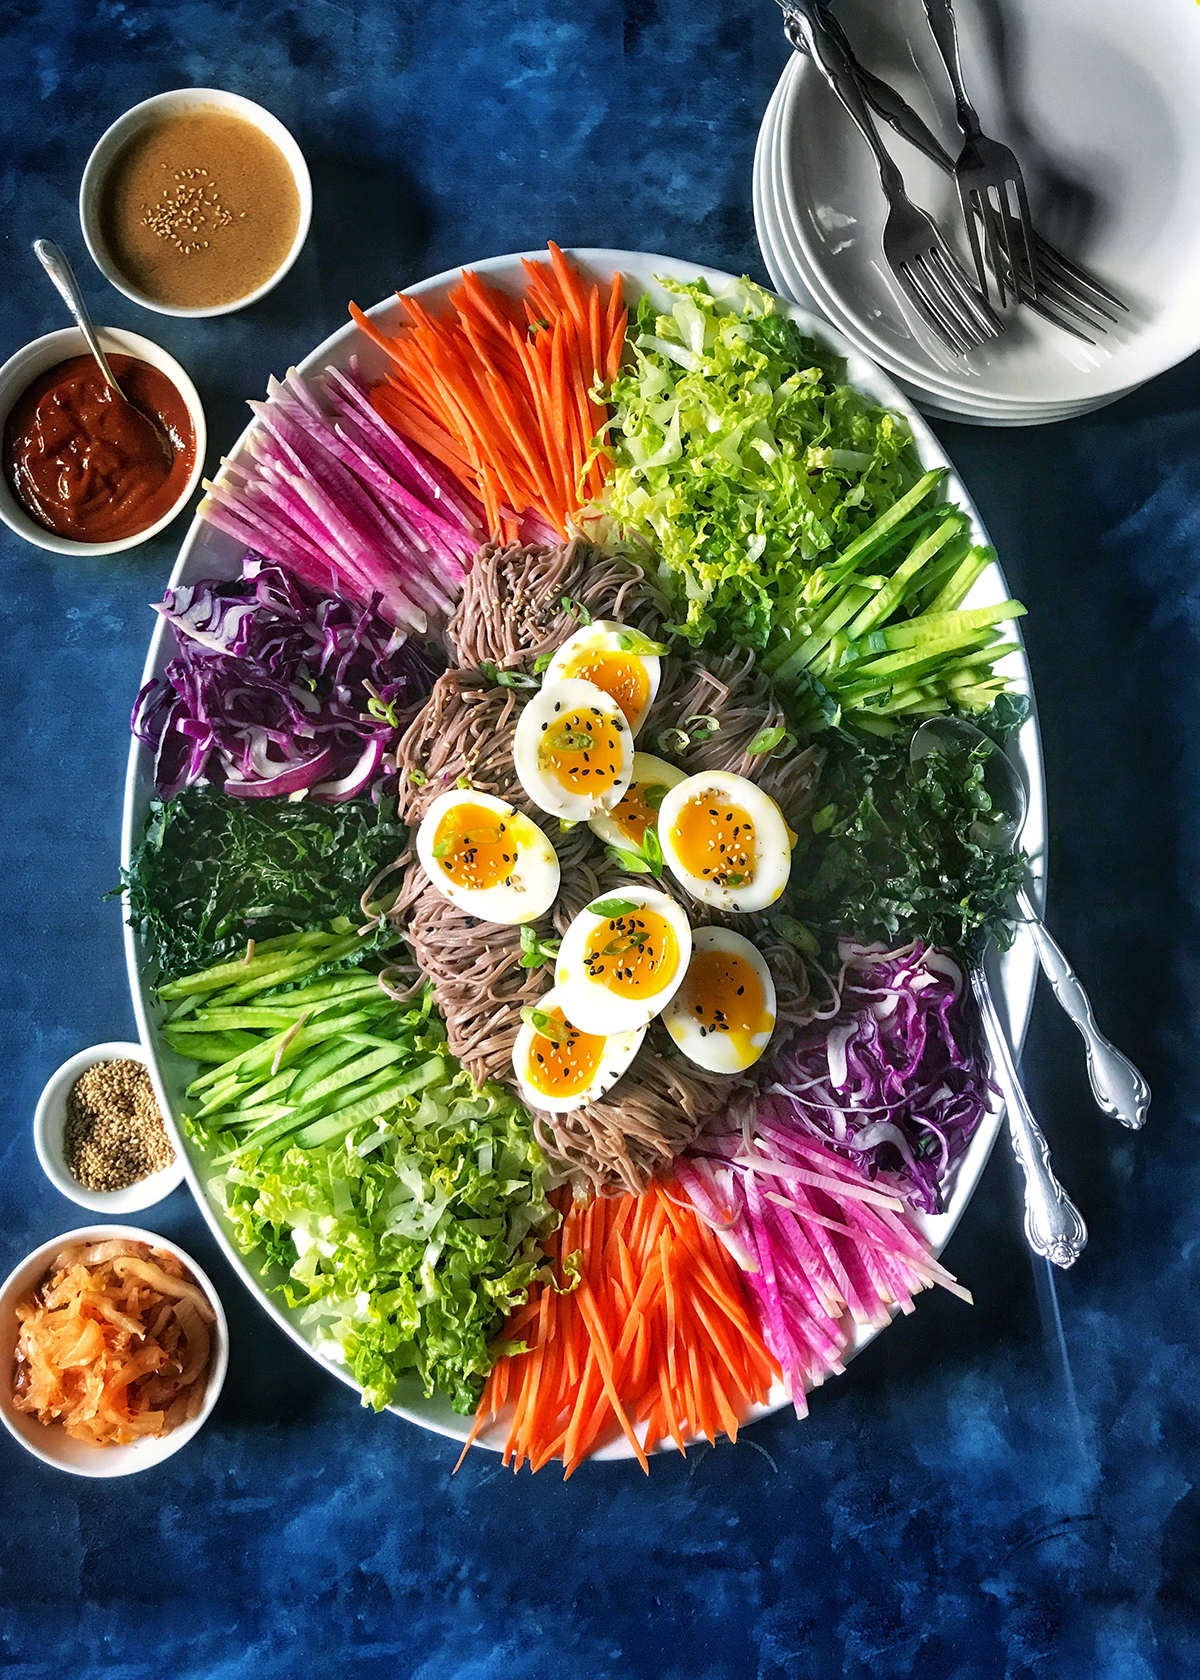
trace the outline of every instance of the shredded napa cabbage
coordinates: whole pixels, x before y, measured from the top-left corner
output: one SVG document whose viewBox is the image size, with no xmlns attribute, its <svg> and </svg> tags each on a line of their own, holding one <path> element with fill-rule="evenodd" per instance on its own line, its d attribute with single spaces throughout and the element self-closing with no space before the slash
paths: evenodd
<svg viewBox="0 0 1200 1680">
<path fill-rule="evenodd" d="M 648 294 L 641 299 L 630 338 L 633 358 L 612 385 L 613 422 L 610 434 L 614 461 L 600 507 L 622 527 L 640 532 L 663 557 L 663 579 L 678 605 L 681 633 L 697 644 L 714 633 L 742 645 L 764 649 L 802 596 L 805 575 L 826 555 L 872 525 L 921 476 L 907 423 L 841 381 L 841 365 L 804 335 L 767 293 L 746 279 L 715 297 L 702 279 L 687 285 L 663 279 L 673 307 L 661 314 Z"/>
<path fill-rule="evenodd" d="M 494 1085 L 479 1092 L 444 1048 L 442 1077 L 328 1148 L 238 1149 L 230 1134 L 215 1140 L 237 1152 L 210 1183 L 242 1249 L 275 1264 L 274 1285 L 303 1316 L 323 1346 L 335 1349 L 362 1388 L 364 1401 L 380 1410 L 392 1400 L 398 1378 L 415 1373 L 427 1397 L 440 1388 L 460 1411 L 472 1411 L 495 1356 L 488 1343 L 510 1309 L 522 1301 L 541 1262 L 540 1241 L 559 1220 L 546 1195 L 546 1169 L 524 1109 Z M 196 1130 L 208 1147 L 213 1137 Z"/>
</svg>

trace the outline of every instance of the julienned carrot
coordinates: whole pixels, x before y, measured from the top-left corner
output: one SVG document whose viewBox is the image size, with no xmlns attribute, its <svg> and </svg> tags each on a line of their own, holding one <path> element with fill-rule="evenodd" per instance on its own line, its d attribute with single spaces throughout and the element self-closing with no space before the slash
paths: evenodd
<svg viewBox="0 0 1200 1680">
<path fill-rule="evenodd" d="M 594 441 L 603 435 L 609 416 L 596 394 L 617 376 L 627 323 L 621 276 L 615 275 L 606 296 L 595 282 L 587 284 L 557 245 L 549 243 L 550 265 L 525 261 L 526 295 L 520 304 L 468 271 L 449 295 L 450 312 L 438 318 L 414 298 L 402 297 L 408 319 L 397 333 L 389 336 L 352 303 L 352 318 L 389 357 L 393 369 L 371 397 L 380 415 L 436 456 L 483 505 L 492 536 L 509 538 L 515 521 L 528 512 L 564 536 L 580 507 L 602 489 L 608 460 Z"/>
<path fill-rule="evenodd" d="M 485 1388 L 470 1440 L 503 1414 L 509 1424 L 503 1459 L 517 1469 L 527 1461 L 534 1470 L 560 1456 L 567 1476 L 600 1443 L 623 1433 L 645 1469 L 649 1452 L 668 1438 L 683 1451 L 688 1437 L 735 1435 L 750 1406 L 764 1401 L 780 1368 L 756 1331 L 735 1262 L 700 1219 L 668 1188 L 655 1185 L 643 1196 L 571 1204 L 547 1253 L 552 1280 L 540 1284 L 525 1305 L 510 1314 L 502 1339 L 524 1343 L 525 1351 L 499 1358 Z"/>
</svg>

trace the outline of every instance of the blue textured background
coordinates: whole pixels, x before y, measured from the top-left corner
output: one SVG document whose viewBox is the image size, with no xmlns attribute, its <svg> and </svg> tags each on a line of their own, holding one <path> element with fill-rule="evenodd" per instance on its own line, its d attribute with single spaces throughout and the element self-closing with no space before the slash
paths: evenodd
<svg viewBox="0 0 1200 1680">
<path fill-rule="evenodd" d="M 144 1219 L 193 1250 L 222 1286 L 234 1333 L 229 1383 L 206 1432 L 160 1472 L 107 1486 L 56 1475 L 0 1439 L 0 1670 L 16 1679 L 207 1680 L 396 1675 L 421 1680 L 697 1680 L 920 1676 L 935 1680 L 1168 1680 L 1200 1674 L 1200 1495 L 1196 1492 L 1200 1169 L 1195 1164 L 1197 578 L 1200 573 L 1200 368 L 1194 360 L 1097 417 L 1028 433 L 939 426 L 1024 601 L 1044 725 L 1050 798 L 1052 922 L 1092 989 L 1100 1018 L 1146 1068 L 1157 1097 L 1148 1132 L 1134 1139 L 1094 1113 L 1074 1031 L 1040 998 L 1025 1063 L 1062 1171 L 1092 1226 L 1092 1246 L 1054 1291 L 1023 1250 L 1013 1169 L 999 1148 L 947 1257 L 977 1304 L 928 1297 L 815 1400 L 806 1423 L 780 1415 L 721 1448 L 655 1461 L 649 1481 L 628 1464 L 515 1480 L 479 1453 L 452 1479 L 453 1446 L 396 1420 L 363 1414 L 349 1392 L 290 1345 L 233 1279 L 183 1190 Z M 753 139 L 786 52 L 770 0 L 306 0 L 305 4 L 6 0 L 0 5 L 0 359 L 64 319 L 27 249 L 38 234 L 65 244 L 99 319 L 150 334 L 188 366 L 208 408 L 213 462 L 243 426 L 242 402 L 341 322 L 349 295 L 364 303 L 446 266 L 556 240 L 662 251 L 765 279 L 749 209 Z M 113 903 L 127 718 L 158 597 L 183 526 L 131 555 L 78 563 L 1 536 L 3 821 L 0 825 L 0 1271 L 77 1217 L 38 1172 L 29 1124 L 42 1081 L 73 1050 L 133 1031 Z M 292 129 L 311 162 L 317 200 L 311 241 L 286 283 L 257 307 L 207 324 L 149 316 L 108 289 L 85 257 L 74 207 L 81 168 L 100 131 L 136 99 L 184 83 L 225 87 L 265 102 Z"/>
</svg>

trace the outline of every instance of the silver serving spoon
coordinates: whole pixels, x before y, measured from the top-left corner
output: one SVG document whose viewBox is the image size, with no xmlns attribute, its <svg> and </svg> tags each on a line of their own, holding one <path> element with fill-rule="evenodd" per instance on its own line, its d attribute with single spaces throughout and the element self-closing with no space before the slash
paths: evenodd
<svg viewBox="0 0 1200 1680">
<path fill-rule="evenodd" d="M 1052 1171 L 1048 1143 L 1029 1106 L 986 974 L 981 965 L 970 968 L 970 981 L 980 1012 L 994 1075 L 1004 1098 L 1012 1148 L 1025 1180 L 1025 1234 L 1032 1251 L 1061 1268 L 1069 1268 L 1083 1251 L 1088 1239 L 1086 1223 Z M 953 720 L 934 720 L 917 728 L 910 747 L 910 758 L 913 763 L 933 753 L 959 753 L 975 744 L 955 735 Z M 1005 843 L 1010 846 L 1017 830 L 1014 826 Z M 1004 758 L 996 751 L 991 758 Z M 981 732 L 971 730 L 983 740 Z"/>
<path fill-rule="evenodd" d="M 68 259 L 56 243 L 46 239 L 39 239 L 33 242 L 34 253 L 66 303 L 86 341 L 90 351 L 97 362 L 106 381 L 120 399 L 129 402 L 115 376 L 97 336 L 88 310 Z"/>
<path fill-rule="evenodd" d="M 159 416 L 138 406 L 122 389 L 100 343 L 70 263 L 59 246 L 51 240 L 39 239 L 33 243 L 34 253 L 66 303 L 107 383 L 118 398 L 125 403 L 150 431 L 168 460 L 175 456 L 175 444 Z"/>
<path fill-rule="evenodd" d="M 1140 1129 L 1145 1123 L 1151 1098 L 1149 1086 L 1137 1068 L 1098 1029 L 1087 992 L 1036 911 L 1024 887 L 1016 893 L 1017 906 L 1034 939 L 1041 965 L 1062 1008 L 1078 1029 L 1085 1042 L 1089 1077 L 1097 1104 L 1103 1112 L 1130 1129 Z M 914 761 L 932 751 L 970 752 L 982 744 L 989 749 L 984 780 L 995 810 L 1003 813 L 1006 821 L 977 826 L 980 843 L 996 850 L 1010 850 L 1023 826 L 1027 810 L 1026 786 L 1006 754 L 975 726 L 959 719 L 933 719 L 917 729 L 910 753 Z"/>
</svg>

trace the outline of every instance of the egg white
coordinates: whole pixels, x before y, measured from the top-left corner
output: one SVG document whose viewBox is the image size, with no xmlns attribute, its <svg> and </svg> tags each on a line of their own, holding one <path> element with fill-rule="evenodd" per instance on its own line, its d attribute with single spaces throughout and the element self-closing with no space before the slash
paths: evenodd
<svg viewBox="0 0 1200 1680">
<path fill-rule="evenodd" d="M 633 737 L 621 710 L 602 689 L 582 679 L 572 679 L 546 684 L 526 704 L 517 723 L 514 740 L 514 765 L 519 781 L 530 800 L 543 811 L 567 821 L 588 821 L 595 812 L 609 809 L 621 800 L 629 784 L 633 760 Z M 601 716 L 618 737 L 620 754 L 617 778 L 606 790 L 592 797 L 566 789 L 557 777 L 543 769 L 538 757 L 541 738 L 562 716 L 585 709 Z"/>
<path fill-rule="evenodd" d="M 435 799 L 418 829 L 416 839 L 417 856 L 432 885 L 453 904 L 481 920 L 513 926 L 541 917 L 556 899 L 560 882 L 559 860 L 551 841 L 531 819 L 499 798 L 472 790 L 451 790 Z M 468 888 L 452 880 L 433 853 L 438 825 L 447 812 L 461 805 L 478 806 L 496 814 L 506 824 L 506 838 L 513 839 L 517 860 L 508 881 L 488 888 Z"/>
<path fill-rule="evenodd" d="M 636 752 L 633 757 L 629 786 L 626 792 L 638 785 L 660 785 L 668 790 L 685 778 L 685 772 L 654 755 Z M 626 851 L 636 849 L 631 838 L 624 833 L 617 819 L 614 806 L 613 811 L 600 811 L 588 819 L 588 827 L 604 843 Z"/>
<path fill-rule="evenodd" d="M 698 1065 L 714 1072 L 733 1074 L 743 1071 L 759 1059 L 769 1043 L 775 1023 L 777 1004 L 775 987 L 769 966 L 758 950 L 739 933 L 719 927 L 704 927 L 693 931 L 692 976 L 696 957 L 702 952 L 716 950 L 740 957 L 754 970 L 762 987 L 764 1013 L 770 1017 L 771 1028 L 747 1035 L 706 1029 L 696 1016 L 695 1003 L 702 1001 L 695 994 L 687 976 L 663 1013 L 663 1025 L 683 1054 Z"/>
<path fill-rule="evenodd" d="M 659 811 L 658 832 L 665 862 L 686 890 L 700 901 L 729 912 L 746 913 L 761 910 L 776 902 L 786 888 L 791 866 L 791 835 L 778 804 L 749 780 L 728 772 L 703 772 L 684 779 L 669 790 Z M 719 884 L 706 877 L 692 874 L 681 859 L 671 836 L 677 817 L 692 800 L 708 793 L 719 795 L 743 809 L 753 822 L 755 834 L 753 869 L 749 879 L 737 886 Z"/>
<path fill-rule="evenodd" d="M 692 931 L 685 912 L 671 897 L 658 891 L 623 884 L 594 903 L 622 900 L 656 913 L 669 923 L 677 943 L 678 959 L 676 967 L 657 992 L 638 998 L 621 997 L 587 973 L 585 958 L 588 939 L 594 930 L 605 926 L 608 919 L 586 908 L 575 917 L 563 937 L 555 969 L 555 988 L 567 1019 L 580 1030 L 598 1034 L 611 1034 L 637 1030 L 645 1026 L 667 1006 L 684 978 L 691 954 Z"/>
<path fill-rule="evenodd" d="M 546 683 L 571 679 L 586 655 L 605 652 L 617 653 L 634 660 L 643 667 L 649 687 L 646 701 L 635 717 L 628 720 L 632 733 L 636 736 L 657 695 L 661 679 L 661 663 L 658 655 L 633 653 L 622 648 L 620 638 L 640 634 L 618 621 L 596 620 L 590 625 L 576 630 L 557 650 L 546 671 Z"/>
<path fill-rule="evenodd" d="M 523 1021 L 513 1048 L 513 1068 L 522 1100 L 528 1106 L 545 1112 L 558 1113 L 567 1112 L 598 1100 L 607 1093 L 628 1068 L 645 1038 L 645 1025 L 635 1030 L 606 1036 L 599 1067 L 592 1081 L 582 1093 L 568 1096 L 550 1096 L 536 1089 L 533 1083 L 532 1064 L 535 1042 L 539 1036 L 530 1024 Z M 537 1007 L 549 1013 L 563 1005 L 561 995 L 557 987 L 540 998 Z"/>
</svg>

